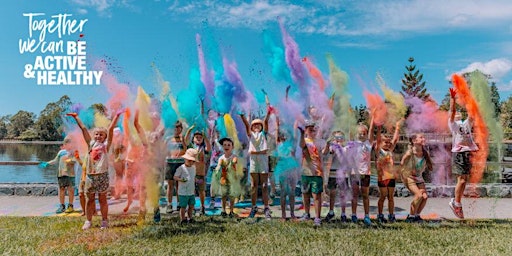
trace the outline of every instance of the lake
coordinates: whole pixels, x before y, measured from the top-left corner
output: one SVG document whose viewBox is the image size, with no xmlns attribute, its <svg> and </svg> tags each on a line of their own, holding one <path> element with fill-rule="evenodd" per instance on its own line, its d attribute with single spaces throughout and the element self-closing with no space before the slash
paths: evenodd
<svg viewBox="0 0 512 256">
<path fill-rule="evenodd" d="M 0 162 L 9 161 L 48 161 L 54 159 L 60 148 L 60 145 L 56 144 L 36 144 L 14 143 L 0 143 Z M 0 183 L 7 183 L 11 182 L 24 183 L 33 183 L 37 182 L 52 183 L 57 183 L 57 170 L 56 166 L 48 166 L 47 168 L 43 169 L 36 165 L 0 165 Z"/>
</svg>

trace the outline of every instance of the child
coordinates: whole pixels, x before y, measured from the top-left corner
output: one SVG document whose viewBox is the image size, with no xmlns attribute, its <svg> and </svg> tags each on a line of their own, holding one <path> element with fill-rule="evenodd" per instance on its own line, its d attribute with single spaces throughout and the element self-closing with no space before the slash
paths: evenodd
<svg viewBox="0 0 512 256">
<path fill-rule="evenodd" d="M 347 165 L 346 160 L 346 148 L 344 145 L 345 137 L 343 131 L 335 131 L 332 133 L 332 137 L 327 143 L 328 146 L 323 149 L 323 154 L 331 154 L 331 159 L 330 170 L 328 174 L 327 188 L 329 197 L 329 211 L 325 218 L 325 221 L 328 222 L 335 217 L 334 211 L 334 207 L 336 194 L 336 189 L 340 186 L 341 192 L 341 208 L 342 216 L 341 214 L 342 221 L 346 221 L 346 217 L 345 213 L 346 203 L 345 198 L 346 190 L 348 187 L 348 177 L 346 174 Z"/>
<path fill-rule="evenodd" d="M 108 215 L 107 192 L 109 187 L 108 164 L 108 154 L 112 140 L 114 127 L 121 113 L 121 111 L 115 114 L 108 130 L 99 126 L 93 130 L 93 140 L 91 137 L 87 129 L 76 113 L 69 113 L 68 115 L 73 117 L 82 131 L 83 137 L 89 146 L 89 151 L 86 162 L 86 175 L 85 184 L 86 204 L 86 220 L 82 228 L 84 230 L 90 229 L 93 213 L 96 211 L 95 206 L 95 194 L 98 194 L 102 219 L 101 228 L 104 229 L 108 227 Z"/>
<path fill-rule="evenodd" d="M 370 167 L 371 153 L 373 146 L 373 116 L 370 125 L 370 130 L 365 124 L 360 124 L 357 129 L 357 140 L 353 144 L 350 150 L 353 151 L 355 166 L 355 173 L 351 174 L 352 196 L 351 206 L 352 210 L 352 215 L 351 219 L 353 223 L 357 223 L 358 220 L 357 215 L 357 204 L 359 193 L 361 191 L 365 216 L 363 220 L 364 224 L 368 226 L 372 224 L 369 215 L 369 196 L 370 176 L 371 172 Z"/>
<path fill-rule="evenodd" d="M 74 198 L 75 176 L 75 168 L 77 164 L 81 165 L 81 161 L 77 151 L 70 148 L 71 139 L 68 137 L 66 137 L 60 150 L 54 159 L 46 163 L 48 165 L 53 165 L 58 163 L 58 172 L 57 176 L 59 187 L 59 198 L 60 206 L 56 212 L 57 214 L 65 212 L 66 213 L 72 213 L 74 210 L 73 206 Z M 68 193 L 68 206 L 66 210 L 65 206 L 65 198 L 66 190 Z"/>
<path fill-rule="evenodd" d="M 306 122 L 304 130 L 299 127 L 300 133 L 300 146 L 302 149 L 303 154 L 302 161 L 302 176 L 301 180 L 302 184 L 303 202 L 305 212 L 301 219 L 306 220 L 310 220 L 310 200 L 313 196 L 315 213 L 314 226 L 321 226 L 321 197 L 323 190 L 323 163 L 321 155 L 322 150 L 325 146 L 325 142 L 319 139 L 315 139 L 317 131 L 318 131 L 314 122 Z"/>
<path fill-rule="evenodd" d="M 234 142 L 229 138 L 223 138 L 218 142 L 223 146 L 224 154 L 219 158 L 217 167 L 216 168 L 214 176 L 215 176 L 214 181 L 212 181 L 213 190 L 218 194 L 222 195 L 222 208 L 221 217 L 227 217 L 226 208 L 227 200 L 228 196 L 230 200 L 230 210 L 229 217 L 235 217 L 234 208 L 234 200 L 238 193 L 241 189 L 237 175 L 238 177 L 237 168 L 238 158 L 233 152 Z"/>
<path fill-rule="evenodd" d="M 211 150 L 211 145 L 207 137 L 203 135 L 203 133 L 199 131 L 194 131 L 192 143 L 189 143 L 189 137 L 190 131 L 194 128 L 194 124 L 188 129 L 184 139 L 189 148 L 195 148 L 198 152 L 198 160 L 195 164 L 196 168 L 196 187 L 198 191 L 199 196 L 201 205 L 200 211 L 202 215 L 205 215 L 205 201 L 206 191 L 205 193 L 206 185 L 206 178 L 205 180 L 206 173 L 206 169 L 207 159 L 209 159 Z"/>
<path fill-rule="evenodd" d="M 276 161 L 275 172 L 275 177 L 278 181 L 280 186 L 280 200 L 282 219 L 286 221 L 286 197 L 288 197 L 290 210 L 290 218 L 295 220 L 295 188 L 297 184 L 299 175 L 298 170 L 299 165 L 294 156 L 295 155 L 294 151 L 295 147 L 293 144 L 293 139 L 289 141 L 284 133 L 278 132 L 277 147 L 273 154 Z"/>
<path fill-rule="evenodd" d="M 190 223 L 194 222 L 193 218 L 193 214 L 195 202 L 195 197 L 196 167 L 198 152 L 196 149 L 191 148 L 187 149 L 185 154 L 181 156 L 184 160 L 186 162 L 177 169 L 173 179 L 180 183 L 177 194 L 179 198 L 180 214 L 180 219 L 182 224 L 186 223 Z M 189 216 L 186 219 L 186 213 Z"/>
<path fill-rule="evenodd" d="M 425 182 L 423 178 L 423 172 L 427 170 L 432 171 L 432 161 L 424 146 L 425 142 L 425 138 L 423 134 L 419 133 L 411 136 L 409 149 L 407 151 L 404 155 L 401 162 L 402 170 L 402 180 L 404 184 L 414 195 L 414 197 L 410 207 L 410 213 L 407 217 L 406 222 L 422 222 L 420 215 L 421 211 L 425 207 L 428 197 L 425 186 Z"/>
<path fill-rule="evenodd" d="M 251 177 L 251 202 L 252 208 L 249 217 L 253 219 L 258 210 L 256 204 L 258 193 L 258 187 L 261 186 L 264 206 L 264 215 L 267 220 L 271 219 L 271 214 L 269 206 L 268 187 L 269 168 L 267 150 L 268 152 L 268 148 L 266 135 L 267 131 L 269 114 L 268 112 L 263 122 L 261 119 L 254 119 L 250 125 L 242 112 L 240 115 L 246 128 L 246 132 L 249 138 L 249 157 L 250 161 L 249 170 Z"/>
<path fill-rule="evenodd" d="M 176 190 L 178 189 L 179 183 L 173 179 L 175 173 L 178 167 L 184 163 L 184 159 L 180 157 L 185 153 L 186 146 L 183 139 L 181 134 L 183 129 L 183 125 L 180 121 L 176 121 L 174 129 L 174 133 L 172 137 L 166 137 L 167 152 L 166 161 L 167 162 L 165 176 L 165 180 L 168 182 L 167 193 L 166 192 L 168 204 L 166 210 L 167 213 L 173 213 L 172 202 L 174 192 L 174 187 L 176 184 Z M 178 205 L 178 211 L 181 206 Z M 179 203 L 179 198 L 177 200 Z"/>
<path fill-rule="evenodd" d="M 116 127 L 114 130 L 113 145 L 112 164 L 114 168 L 115 173 L 114 182 L 113 199 L 120 199 L 121 195 L 123 191 L 123 184 L 122 186 L 124 176 L 126 161 L 125 162 L 126 156 L 126 149 L 124 145 L 124 138 L 120 128 Z"/>
<path fill-rule="evenodd" d="M 470 115 L 466 120 L 462 121 L 462 117 L 461 113 L 456 111 L 455 106 L 455 99 L 456 93 L 455 89 L 450 88 L 450 105 L 449 128 L 452 134 L 452 152 L 453 156 L 452 159 L 454 168 L 453 173 L 457 175 L 457 183 L 455 189 L 455 197 L 450 200 L 449 205 L 456 217 L 463 219 L 464 217 L 461 201 L 472 166 L 471 163 L 471 157 L 475 152 L 479 150 L 473 139 L 471 131 L 472 129 L 472 119 Z"/>
<path fill-rule="evenodd" d="M 396 221 L 394 213 L 394 201 L 395 181 L 396 177 L 395 173 L 393 157 L 393 152 L 399 137 L 400 121 L 396 123 L 394 135 L 392 139 L 387 134 L 383 135 L 381 133 L 381 127 L 377 127 L 377 134 L 375 151 L 376 153 L 376 163 L 378 178 L 378 185 L 380 193 L 378 203 L 378 214 L 377 221 L 381 223 L 385 223 L 388 221 L 384 218 L 383 211 L 384 201 L 388 198 L 388 209 L 389 211 L 388 220 L 392 223 Z"/>
</svg>

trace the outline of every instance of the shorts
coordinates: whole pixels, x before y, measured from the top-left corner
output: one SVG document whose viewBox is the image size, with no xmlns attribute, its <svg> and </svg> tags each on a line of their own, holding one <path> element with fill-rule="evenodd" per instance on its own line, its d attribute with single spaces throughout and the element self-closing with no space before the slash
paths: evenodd
<svg viewBox="0 0 512 256">
<path fill-rule="evenodd" d="M 195 196 L 193 195 L 178 195 L 178 206 L 179 206 L 184 209 L 188 206 L 190 207 L 194 207 L 195 203 Z"/>
<path fill-rule="evenodd" d="M 269 168 L 269 172 L 274 172 L 274 170 L 277 164 L 277 157 L 273 156 L 269 156 L 268 158 Z"/>
<path fill-rule="evenodd" d="M 174 174 L 175 176 L 176 170 L 185 162 L 167 162 L 165 174 L 165 180 L 173 180 Z"/>
<path fill-rule="evenodd" d="M 58 182 L 59 188 L 75 187 L 75 177 L 65 176 L 60 176 L 62 177 L 58 177 Z"/>
<path fill-rule="evenodd" d="M 370 187 L 370 175 L 351 175 L 351 182 L 352 186 Z"/>
<path fill-rule="evenodd" d="M 104 173 L 91 175 L 86 175 L 85 183 L 84 187 L 84 191 L 86 194 L 93 193 L 106 193 L 109 188 L 109 177 L 107 172 Z"/>
<path fill-rule="evenodd" d="M 327 187 L 328 190 L 330 190 L 338 188 L 337 178 L 329 177 Z"/>
<path fill-rule="evenodd" d="M 269 172 L 269 157 L 266 155 L 258 155 L 254 154 L 249 156 L 250 161 L 250 165 L 249 166 L 250 173 L 264 173 L 264 174 Z"/>
<path fill-rule="evenodd" d="M 301 178 L 302 186 L 302 193 L 305 194 L 321 194 L 323 191 L 323 177 L 319 176 L 308 176 L 302 175 L 302 180 Z"/>
<path fill-rule="evenodd" d="M 396 185 L 396 183 L 395 179 L 384 179 L 386 180 L 378 181 L 378 187 L 393 187 L 393 189 Z"/>
<path fill-rule="evenodd" d="M 206 181 L 205 176 L 197 175 L 195 176 L 196 180 L 195 185 L 198 192 L 204 192 L 206 188 Z"/>
<path fill-rule="evenodd" d="M 470 171 L 472 167 L 470 160 L 472 152 L 468 151 L 464 152 L 456 152 L 452 153 L 452 164 L 453 168 L 452 169 L 452 173 L 458 175 L 466 175 L 470 174 Z"/>
</svg>

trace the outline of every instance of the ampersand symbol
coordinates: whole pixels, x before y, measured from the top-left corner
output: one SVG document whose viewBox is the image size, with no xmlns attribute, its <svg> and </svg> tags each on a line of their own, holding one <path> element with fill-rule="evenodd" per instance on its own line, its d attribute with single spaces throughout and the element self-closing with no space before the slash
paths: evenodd
<svg viewBox="0 0 512 256">
<path fill-rule="evenodd" d="M 33 75 L 35 75 L 35 71 L 32 71 L 33 66 L 30 64 L 26 64 L 25 67 L 24 77 L 27 78 L 32 78 L 36 77 Z"/>
</svg>

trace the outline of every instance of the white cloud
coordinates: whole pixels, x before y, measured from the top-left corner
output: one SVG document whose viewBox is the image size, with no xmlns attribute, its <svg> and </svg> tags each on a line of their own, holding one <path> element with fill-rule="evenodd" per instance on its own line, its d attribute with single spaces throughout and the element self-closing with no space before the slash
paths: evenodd
<svg viewBox="0 0 512 256">
<path fill-rule="evenodd" d="M 84 15 L 88 13 L 87 9 L 82 8 L 78 8 L 80 9 L 77 9 L 77 11 L 79 14 L 83 14 Z"/>
<path fill-rule="evenodd" d="M 116 2 L 116 0 L 73 0 L 71 1 L 81 7 L 92 8 L 94 8 L 97 12 L 102 14 L 106 14 L 109 10 Z"/>
<path fill-rule="evenodd" d="M 498 59 L 493 59 L 485 63 L 481 62 L 474 62 L 470 64 L 466 67 L 461 70 L 456 72 L 460 74 L 470 72 L 477 70 L 481 71 L 485 74 L 491 75 L 492 79 L 498 81 L 509 73 L 512 69 L 512 63 L 509 59 L 503 58 Z"/>
<path fill-rule="evenodd" d="M 374 35 L 428 32 L 443 32 L 449 29 L 466 29 L 470 28 L 493 29 L 503 26 L 505 30 L 509 29 L 512 21 L 512 1 L 506 0 L 485 1 L 469 0 L 432 0 L 428 1 L 420 0 L 396 0 L 384 1 L 362 0 L 357 1 L 351 0 L 332 0 L 306 1 L 299 4 L 293 1 L 266 0 L 222 2 L 216 1 L 194 2 L 181 5 L 175 0 L 169 10 L 183 14 L 190 14 L 186 18 L 194 20 L 208 18 L 210 24 L 226 27 L 245 27 L 259 29 L 271 22 L 275 22 L 278 15 L 286 21 L 287 27 L 298 32 L 323 34 L 328 35 Z"/>
</svg>

